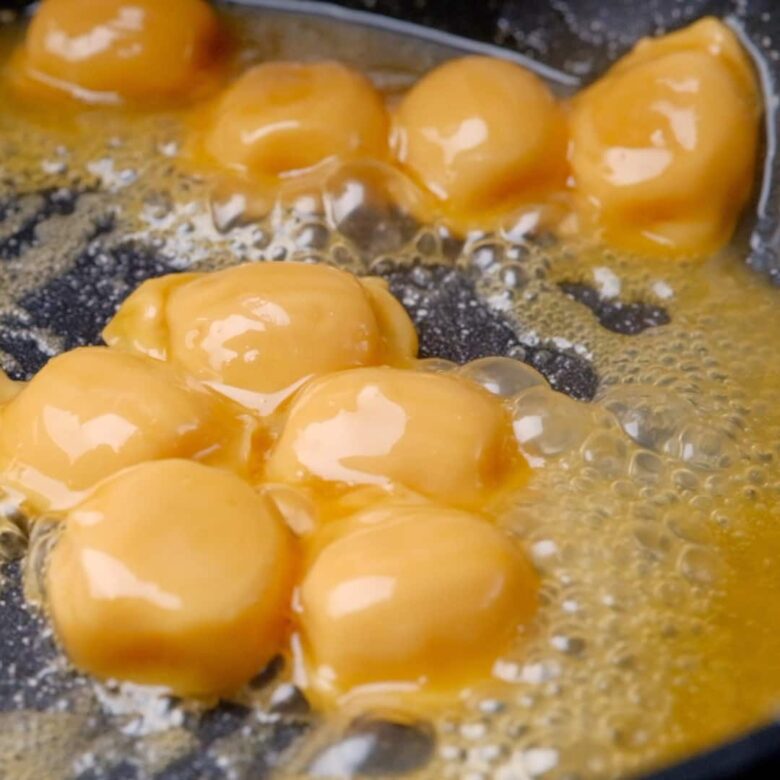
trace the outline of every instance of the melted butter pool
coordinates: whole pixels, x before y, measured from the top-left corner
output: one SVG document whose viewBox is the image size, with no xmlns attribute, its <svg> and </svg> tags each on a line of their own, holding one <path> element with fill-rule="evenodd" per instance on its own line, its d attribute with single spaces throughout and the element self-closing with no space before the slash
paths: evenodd
<svg viewBox="0 0 780 780">
<path fill-rule="evenodd" d="M 493 677 L 442 711 L 411 713 L 431 720 L 437 746 L 419 776 L 438 778 L 598 778 L 630 775 L 712 744 L 770 718 L 780 702 L 780 566 L 780 370 L 775 339 L 780 331 L 778 291 L 743 269 L 741 246 L 701 264 L 650 262 L 574 245 L 553 245 L 517 229 L 458 242 L 439 229 L 416 226 L 355 178 L 247 223 L 240 202 L 210 197 L 208 184 L 180 171 L 184 117 L 85 111 L 66 119 L 42 107 L 24 107 L 0 93 L 0 198 L 6 214 L 0 225 L 0 309 L 7 332 L 32 344 L 41 361 L 91 334 L 67 307 L 113 309 L 143 276 L 179 269 L 207 270 L 247 260 L 310 259 L 365 273 L 387 265 L 425 269 L 445 262 L 476 278 L 477 291 L 493 312 L 507 319 L 528 347 L 556 349 L 591 361 L 600 381 L 595 400 L 587 405 L 553 392 L 518 364 L 488 359 L 459 369 L 443 362 L 437 370 L 460 370 L 514 400 L 516 435 L 535 468 L 529 486 L 501 508 L 500 522 L 521 538 L 542 576 L 542 607 L 533 630 L 495 665 Z M 0 743 L 0 775 L 66 777 L 93 764 L 109 776 L 111 765 L 94 758 L 102 749 L 119 764 L 128 734 L 108 731 L 99 743 L 76 736 L 96 711 L 134 724 L 140 746 L 133 755 L 143 777 L 162 771 L 193 747 L 183 714 L 195 706 L 162 704 L 159 692 L 88 683 L 62 698 L 62 712 L 13 712 L 16 725 Z M 243 60 L 333 52 L 362 67 L 389 93 L 402 89 L 447 52 L 318 22 L 236 13 L 246 39 Z M 332 773 L 354 763 L 356 749 L 341 738 L 353 712 L 305 718 L 311 729 L 275 757 L 279 777 Z M 629 337 L 602 327 L 589 309 L 565 296 L 559 284 L 589 284 L 608 302 L 641 301 L 665 308 L 671 321 Z M 105 273 L 105 282 L 68 301 L 60 317 L 25 318 L 23 303 L 86 258 Z M 236 732 L 219 738 L 216 753 L 228 776 L 251 777 L 246 751 L 251 736 Z M 243 694 L 257 721 L 273 719 L 273 699 L 294 673 L 290 664 L 273 685 Z M 23 522 L 11 512 L 0 531 L 6 557 L 14 557 L 24 543 Z M 119 275 L 116 261 L 128 242 L 159 259 Z M 6 336 L 2 366 L 19 377 L 30 370 Z M 17 27 L 0 28 L 6 51 L 18 37 Z"/>
</svg>

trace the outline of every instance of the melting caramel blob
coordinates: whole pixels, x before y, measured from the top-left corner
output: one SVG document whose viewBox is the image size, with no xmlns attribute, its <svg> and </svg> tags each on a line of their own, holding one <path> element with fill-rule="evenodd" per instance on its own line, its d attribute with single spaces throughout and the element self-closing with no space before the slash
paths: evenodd
<svg viewBox="0 0 780 780">
<path fill-rule="evenodd" d="M 134 466 L 103 482 L 87 499 L 69 512 L 63 533 L 52 555 L 47 578 L 51 609 L 58 634 L 75 665 L 99 676 L 167 686 L 181 695 L 208 695 L 232 692 L 258 672 L 280 648 L 287 626 L 295 555 L 287 531 L 269 504 L 234 474 L 187 461 L 165 460 Z"/>
<path fill-rule="evenodd" d="M 496 214 L 502 214 L 522 204 L 545 198 L 552 191 L 563 187 L 566 175 L 566 132 L 563 114 L 546 85 L 535 75 L 521 67 L 505 61 L 483 57 L 469 57 L 445 63 L 421 79 L 402 100 L 395 117 L 394 144 L 398 159 L 414 178 L 439 200 L 447 216 L 459 224 L 484 226 Z"/>
<path fill-rule="evenodd" d="M 362 74 L 336 62 L 307 64 L 292 62 L 271 62 L 252 67 L 228 90 L 220 101 L 204 140 L 204 152 L 220 166 L 242 177 L 269 183 L 284 177 L 302 174 L 327 161 L 366 158 L 382 159 L 387 156 L 388 121 L 382 98 Z"/>
<path fill-rule="evenodd" d="M 305 576 L 301 589 L 301 624 L 315 692 L 328 699 L 342 696 L 354 688 L 382 682 L 384 688 L 396 688 L 401 692 L 449 687 L 485 674 L 518 627 L 528 623 L 536 608 L 537 579 L 513 542 L 497 528 L 474 515 L 429 504 L 371 509 L 353 519 L 353 530 L 325 547 Z"/>
<path fill-rule="evenodd" d="M 198 458 L 244 470 L 248 460 L 252 423 L 233 415 L 222 398 L 186 380 L 166 365 L 141 357 L 98 347 L 73 350 L 51 360 L 15 398 L 8 403 L 0 418 L 0 476 L 4 482 L 24 492 L 32 506 L 39 510 L 67 507 L 101 479 L 125 467 L 149 460 L 174 457 Z"/>
<path fill-rule="evenodd" d="M 268 479 L 291 483 L 336 483 L 346 486 L 374 485 L 389 489 L 396 484 L 433 498 L 457 504 L 477 504 L 514 469 L 525 470 L 512 439 L 506 410 L 496 398 L 478 386 L 460 378 L 388 368 L 364 368 L 324 377 L 310 384 L 293 402 L 282 434 L 267 466 Z"/>
<path fill-rule="evenodd" d="M 242 265 L 209 275 L 161 278 L 144 283 L 125 303 L 103 333 L 107 344 L 171 361 L 212 388 L 261 413 L 268 414 L 309 378 L 323 373 L 365 365 L 408 363 L 417 354 L 416 332 L 407 314 L 380 279 L 361 281 L 347 273 L 326 265 L 258 263 Z"/>
<path fill-rule="evenodd" d="M 64 0 L 44 0 L 33 17 L 24 46 L 16 62 L 16 77 L 22 86 L 62 94 L 90 103 L 144 103 L 174 100 L 179 101 L 190 92 L 201 92 L 204 83 L 211 83 L 222 42 L 222 34 L 214 12 L 204 0 Z"/>
<path fill-rule="evenodd" d="M 707 255 L 727 242 L 751 190 L 756 156 L 760 102 L 754 72 L 733 33 L 722 23 L 710 17 L 667 37 L 643 40 L 604 77 L 574 100 L 571 117 L 571 160 L 584 221 L 598 228 L 607 242 L 625 250 L 658 255 Z"/>
</svg>

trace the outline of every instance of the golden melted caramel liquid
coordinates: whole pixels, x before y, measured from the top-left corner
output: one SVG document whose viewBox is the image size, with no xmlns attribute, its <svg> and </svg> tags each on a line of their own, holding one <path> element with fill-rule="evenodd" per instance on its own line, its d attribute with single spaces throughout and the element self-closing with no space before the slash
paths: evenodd
<svg viewBox="0 0 780 780">
<path fill-rule="evenodd" d="M 704 264 L 659 262 L 568 246 L 545 249 L 527 245 L 511 233 L 469 239 L 454 261 L 436 228 L 422 228 L 382 245 L 347 230 L 342 190 L 325 191 L 253 224 L 240 224 L 240 204 L 209 199 L 206 184 L 178 170 L 176 160 L 184 139 L 182 113 L 125 113 L 96 109 L 67 112 L 20 104 L 0 86 L 0 166 L 16 192 L 81 183 L 101 185 L 101 195 L 83 195 L 73 216 L 52 219 L 39 229 L 40 244 L 20 262 L 1 269 L 0 306 L 8 308 L 18 296 L 67 269 L 93 222 L 109 208 L 116 213 L 118 233 L 150 242 L 198 272 L 249 259 L 317 259 L 365 274 L 387 253 L 399 262 L 451 262 L 480 270 L 480 292 L 499 310 L 516 313 L 528 339 L 547 340 L 590 356 L 602 382 L 590 412 L 565 398 L 532 388 L 520 399 L 516 419 L 528 458 L 538 465 L 523 496 L 506 507 L 502 522 L 523 538 L 542 577 L 542 607 L 532 632 L 496 665 L 492 679 L 437 715 L 438 753 L 426 776 L 567 777 L 619 777 L 665 763 L 767 720 L 780 704 L 780 566 L 780 376 L 776 341 L 780 328 L 780 293 L 744 269 L 741 243 Z M 234 13 L 233 20 L 243 38 L 242 61 L 334 55 L 360 67 L 388 94 L 401 89 L 448 53 L 388 36 L 287 16 Z M 629 338 L 603 329 L 588 310 L 566 298 L 552 281 L 586 281 L 610 295 L 659 303 L 669 310 L 671 323 Z M 24 713 L 36 726 L 24 737 L 27 760 L 17 762 L 20 745 L 0 742 L 0 767 L 10 776 L 67 776 L 56 760 L 44 766 L 42 752 L 69 767 L 74 723 L 61 715 Z M 279 775 L 297 777 L 340 722 L 338 713 L 292 750 Z M 21 25 L 0 25 L 3 60 L 20 37 Z M 55 334 L 34 332 L 40 347 L 54 354 L 63 347 Z M 175 746 L 182 729 L 172 728 L 165 739 Z M 241 745 L 228 742 L 225 764 Z"/>
</svg>

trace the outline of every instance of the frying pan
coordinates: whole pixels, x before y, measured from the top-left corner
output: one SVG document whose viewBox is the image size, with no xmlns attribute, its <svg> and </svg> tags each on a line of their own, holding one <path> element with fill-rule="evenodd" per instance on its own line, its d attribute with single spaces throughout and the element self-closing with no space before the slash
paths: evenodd
<svg viewBox="0 0 780 780">
<path fill-rule="evenodd" d="M 766 164 L 758 183 L 756 200 L 744 230 L 749 242 L 748 264 L 780 285 L 780 167 L 775 164 L 775 139 L 779 120 L 776 86 L 780 73 L 780 5 L 774 0 L 646 0 L 639 11 L 634 0 L 345 0 L 336 6 L 311 0 L 265 0 L 255 4 L 376 26 L 425 40 L 447 52 L 496 52 L 530 62 L 564 91 L 588 82 L 641 36 L 667 31 L 707 14 L 730 18 L 746 44 L 763 62 L 760 73 L 768 99 L 764 141 Z M 75 247 L 64 272 L 23 295 L 11 310 L 0 311 L 0 351 L 15 378 L 29 378 L 51 357 L 28 332 L 52 333 L 62 349 L 99 341 L 100 330 L 127 292 L 143 280 L 175 269 L 158 247 L 116 237 L 110 218 Z M 420 333 L 422 354 L 463 362 L 485 355 L 510 355 L 525 360 L 545 374 L 555 388 L 583 401 L 594 397 L 599 376 L 586 359 L 546 344 L 527 344 L 518 323 L 508 320 L 480 298 L 473 277 L 450 266 L 404 269 L 389 262 L 378 269 L 409 307 Z M 0 600 L 0 753 L 7 754 L 15 740 L 21 745 L 38 728 L 35 713 L 56 714 L 91 696 L 89 682 L 61 665 L 47 626 L 24 606 L 17 561 L 5 565 Z M 230 767 L 241 778 L 264 778 L 280 760 L 281 756 L 313 727 L 314 718 L 303 696 L 290 685 L 275 688 L 267 716 L 259 720 L 246 705 L 224 702 L 207 712 L 172 710 L 155 715 L 169 718 L 191 738 L 186 749 L 153 776 L 158 780 L 214 780 L 227 777 L 219 746 L 239 736 L 244 750 Z M 436 748 L 432 729 L 422 722 L 366 716 L 347 725 L 306 764 L 312 776 L 325 776 L 343 745 L 353 747 L 351 769 L 361 776 L 402 775 L 425 766 Z M 82 756 L 92 756 L 72 768 L 72 776 L 84 780 L 129 780 L 140 777 L 137 751 L 149 749 L 142 737 L 144 724 L 125 717 L 110 697 L 91 709 L 70 739 Z M 780 725 L 770 723 L 730 743 L 655 773 L 654 780 L 727 780 L 780 777 Z M 24 261 L 41 225 L 74 212 L 84 192 L 13 192 L 13 188 L 0 202 L 0 261 Z M 603 327 L 629 335 L 668 322 L 668 314 L 656 304 L 605 302 L 590 288 L 572 284 L 564 291 L 592 310 Z M 279 663 L 273 663 L 250 684 L 260 692 L 275 684 Z M 43 754 L 29 777 L 44 780 L 49 771 Z M 100 754 L 101 739 L 112 736 L 112 754 Z M 24 0 L 0 0 L 0 8 L 23 8 Z M 105 241 L 104 262 L 93 262 Z M 21 210 L 27 216 L 4 231 Z"/>
</svg>

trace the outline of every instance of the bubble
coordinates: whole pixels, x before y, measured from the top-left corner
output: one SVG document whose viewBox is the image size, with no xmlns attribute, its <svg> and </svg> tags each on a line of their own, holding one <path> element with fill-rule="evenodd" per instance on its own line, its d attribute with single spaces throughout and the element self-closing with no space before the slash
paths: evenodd
<svg viewBox="0 0 780 780">
<path fill-rule="evenodd" d="M 518 394 L 533 387 L 547 387 L 547 381 L 539 372 L 522 362 L 508 358 L 498 357 L 487 357 L 470 362 L 461 369 L 461 375 L 479 384 L 491 393 L 507 398 Z"/>
<path fill-rule="evenodd" d="M 361 163 L 343 167 L 331 176 L 325 186 L 326 209 L 331 223 L 336 230 L 367 257 L 396 252 L 413 240 L 418 228 L 417 222 L 410 215 L 421 209 L 419 192 L 400 172 L 377 163 Z"/>
<path fill-rule="evenodd" d="M 714 551 L 705 547 L 690 545 L 681 552 L 678 562 L 678 567 L 683 576 L 694 584 L 711 586 L 718 582 L 724 572 L 724 567 L 722 562 Z"/>
<path fill-rule="evenodd" d="M 438 235 L 433 230 L 425 229 L 418 234 L 415 244 L 415 248 L 418 253 L 423 256 L 434 256 L 441 251 L 441 249 Z"/>
<path fill-rule="evenodd" d="M 668 447 L 670 454 L 691 466 L 705 470 L 716 470 L 728 468 L 737 459 L 737 451 L 733 442 L 724 434 L 709 426 L 694 423 L 686 426 L 682 429 L 675 439 L 670 442 Z"/>
<path fill-rule="evenodd" d="M 630 474 L 632 478 L 640 482 L 648 484 L 656 484 L 663 478 L 665 471 L 665 465 L 663 460 L 657 455 L 650 451 L 642 450 L 633 455 L 630 465 Z"/>
<path fill-rule="evenodd" d="M 501 274 L 501 281 L 505 288 L 510 289 L 518 289 L 524 286 L 527 282 L 527 273 L 523 265 L 519 263 L 508 263 L 503 268 Z"/>
<path fill-rule="evenodd" d="M 286 247 L 280 244 L 276 244 L 270 248 L 268 255 L 269 259 L 276 262 L 282 262 L 286 260 L 288 255 L 288 251 Z"/>
<path fill-rule="evenodd" d="M 7 521 L 6 518 L 0 518 L 0 563 L 15 560 L 21 557 L 26 550 L 28 542 L 27 536 L 22 527 L 12 521 Z"/>
<path fill-rule="evenodd" d="M 704 513 L 681 508 L 669 512 L 664 519 L 667 527 L 679 538 L 696 544 L 706 545 L 712 541 L 712 532 Z"/>
<path fill-rule="evenodd" d="M 551 643 L 554 648 L 565 654 L 580 658 L 585 652 L 587 647 L 587 642 L 581 637 L 574 636 L 554 635 L 551 640 Z"/>
<path fill-rule="evenodd" d="M 589 436 L 582 446 L 582 454 L 585 461 L 595 467 L 604 477 L 613 478 L 619 477 L 627 471 L 629 449 L 624 439 L 620 436 L 607 431 L 597 431 Z"/>
<path fill-rule="evenodd" d="M 298 229 L 295 236 L 295 244 L 298 249 L 302 249 L 323 250 L 328 246 L 331 234 L 327 226 L 316 222 L 305 224 Z"/>
<path fill-rule="evenodd" d="M 501 243 L 487 242 L 477 244 L 473 247 L 469 258 L 471 263 L 482 273 L 489 273 L 498 271 L 504 255 L 504 249 Z"/>
<path fill-rule="evenodd" d="M 635 441 L 642 446 L 657 453 L 665 452 L 681 427 L 696 414 L 694 407 L 685 400 L 675 394 L 644 385 L 618 385 L 607 390 L 600 400 L 601 405 L 608 410 L 616 417 L 624 431 Z"/>
<path fill-rule="evenodd" d="M 631 481 L 627 479 L 619 479 L 613 482 L 612 487 L 613 492 L 622 498 L 626 499 L 630 499 L 636 496 L 637 492 L 637 486 Z"/>
<path fill-rule="evenodd" d="M 577 449 L 592 429 L 594 424 L 590 410 L 587 405 L 540 386 L 528 389 L 516 396 L 512 405 L 513 427 L 517 440 L 523 453 L 530 458 L 541 459 L 557 457 Z"/>
<path fill-rule="evenodd" d="M 46 518 L 40 518 L 33 524 L 30 536 L 28 550 L 24 560 L 25 575 L 24 580 L 25 598 L 34 605 L 44 605 L 46 598 L 46 575 L 50 553 L 63 531 L 63 524 L 59 521 Z"/>
<path fill-rule="evenodd" d="M 767 480 L 766 475 L 763 470 L 756 468 L 752 468 L 747 471 L 746 478 L 752 484 L 758 486 L 762 486 L 766 484 Z"/>
<path fill-rule="evenodd" d="M 664 557 L 669 553 L 673 546 L 673 541 L 669 535 L 663 531 L 664 529 L 652 524 L 642 524 L 636 527 L 634 534 L 636 539 L 643 549 L 660 558 Z"/>
<path fill-rule="evenodd" d="M 244 221 L 247 215 L 247 200 L 244 194 L 235 193 L 224 196 L 223 198 L 217 197 L 212 198 L 210 204 L 213 223 L 217 231 L 221 233 L 226 233 L 238 226 Z"/>
<path fill-rule="evenodd" d="M 699 478 L 695 473 L 687 469 L 678 469 L 673 472 L 672 477 L 673 484 L 677 487 L 684 490 L 691 491 L 696 490 L 699 486 Z"/>
<path fill-rule="evenodd" d="M 309 765 L 308 772 L 311 777 L 351 777 L 355 775 L 403 774 L 419 769 L 429 762 L 434 753 L 435 737 L 429 725 L 421 722 L 398 722 L 370 717 L 361 717 L 352 723 L 342 738 L 322 750 Z"/>
</svg>

